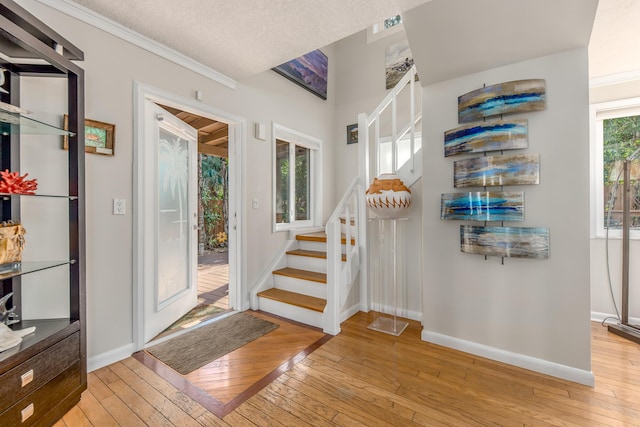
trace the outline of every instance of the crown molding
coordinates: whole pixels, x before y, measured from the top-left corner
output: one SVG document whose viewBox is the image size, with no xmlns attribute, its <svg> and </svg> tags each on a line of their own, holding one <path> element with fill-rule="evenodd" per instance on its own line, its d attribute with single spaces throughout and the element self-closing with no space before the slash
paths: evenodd
<svg viewBox="0 0 640 427">
<path fill-rule="evenodd" d="M 620 73 L 596 77 L 589 80 L 589 87 L 592 88 L 612 85 L 630 82 L 640 80 L 640 69 L 631 71 Z"/>
<path fill-rule="evenodd" d="M 145 36 L 70 0 L 37 0 L 38 2 L 110 34 L 170 61 L 230 88 L 235 89 L 237 84 L 235 80 L 183 54 Z"/>
</svg>

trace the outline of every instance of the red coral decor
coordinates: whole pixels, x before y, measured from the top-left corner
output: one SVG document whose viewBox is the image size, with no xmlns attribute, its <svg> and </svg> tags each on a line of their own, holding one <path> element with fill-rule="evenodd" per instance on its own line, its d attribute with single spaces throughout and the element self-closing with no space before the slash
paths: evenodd
<svg viewBox="0 0 640 427">
<path fill-rule="evenodd" d="M 28 173 L 20 177 L 19 172 L 9 172 L 8 169 L 4 171 L 0 171 L 0 193 L 25 194 L 34 195 L 37 188 L 37 180 L 35 179 L 27 180 Z"/>
</svg>

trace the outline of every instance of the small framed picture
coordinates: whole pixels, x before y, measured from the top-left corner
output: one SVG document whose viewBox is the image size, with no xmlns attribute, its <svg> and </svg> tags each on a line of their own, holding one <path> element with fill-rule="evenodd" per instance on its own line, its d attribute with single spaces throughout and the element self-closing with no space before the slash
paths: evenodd
<svg viewBox="0 0 640 427">
<path fill-rule="evenodd" d="M 347 125 L 347 144 L 351 144 L 359 142 L 358 141 L 358 124 L 350 124 L 352 125 Z"/>
<path fill-rule="evenodd" d="M 85 148 L 85 152 L 113 156 L 114 152 L 115 125 L 99 121 L 89 119 L 85 119 L 85 129 L 84 134 Z M 64 129 L 68 131 L 68 115 L 64 114 Z M 63 147 L 66 151 L 68 148 L 68 138 L 66 135 L 63 139 Z"/>
</svg>

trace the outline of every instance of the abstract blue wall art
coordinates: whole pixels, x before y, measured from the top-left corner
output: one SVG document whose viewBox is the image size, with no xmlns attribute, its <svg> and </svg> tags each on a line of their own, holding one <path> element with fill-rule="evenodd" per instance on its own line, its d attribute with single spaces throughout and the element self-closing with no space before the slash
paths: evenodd
<svg viewBox="0 0 640 427">
<path fill-rule="evenodd" d="M 461 252 L 490 256 L 524 258 L 545 259 L 549 258 L 550 234 L 548 228 L 538 227 L 489 227 L 460 225 L 460 236 Z"/>
<path fill-rule="evenodd" d="M 507 82 L 481 88 L 460 96 L 458 102 L 459 123 L 467 123 L 480 120 L 486 117 L 503 114 L 544 110 L 546 105 L 546 88 L 544 79 L 531 79 Z"/>
<path fill-rule="evenodd" d="M 483 191 L 483 192 L 449 193 L 441 195 L 441 219 L 446 220 L 498 221 L 524 221 L 524 191 L 502 192 Z"/>
<path fill-rule="evenodd" d="M 510 185 L 535 184 L 539 184 L 539 154 L 513 154 L 506 155 L 479 157 L 465 160 L 454 161 L 454 187 L 473 187 Z"/>
<path fill-rule="evenodd" d="M 495 120 L 466 125 L 444 132 L 444 141 L 445 157 L 462 154 L 512 149 L 522 149 L 528 147 L 528 133 L 527 120 L 515 120 L 511 121 Z"/>
</svg>

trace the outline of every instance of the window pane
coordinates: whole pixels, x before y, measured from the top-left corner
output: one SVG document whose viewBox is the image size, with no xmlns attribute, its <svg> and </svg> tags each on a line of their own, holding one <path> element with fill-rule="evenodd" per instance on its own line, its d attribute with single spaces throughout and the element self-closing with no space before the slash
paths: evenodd
<svg viewBox="0 0 640 427">
<path fill-rule="evenodd" d="M 391 18 L 385 19 L 384 24 L 384 28 L 387 29 L 399 24 L 402 23 L 402 19 L 400 15 L 396 15 L 396 16 Z"/>
<path fill-rule="evenodd" d="M 640 116 L 623 117 L 603 120 L 603 156 L 604 162 L 603 166 L 604 188 L 604 225 L 606 229 L 609 223 L 611 229 L 621 229 L 622 223 L 623 191 L 622 193 L 623 178 L 622 171 L 623 161 L 636 151 L 640 146 Z M 630 167 L 631 176 L 630 215 L 630 228 L 640 229 L 640 164 L 638 160 L 632 160 Z M 612 198 L 615 185 L 619 178 L 619 185 L 613 199 Z"/>
<path fill-rule="evenodd" d="M 295 173 L 295 199 L 296 203 L 295 220 L 310 220 L 310 174 L 309 170 L 310 164 L 310 150 L 306 148 L 296 146 L 295 159 L 296 166 Z"/>
<path fill-rule="evenodd" d="M 289 187 L 289 143 L 278 139 L 276 142 L 276 223 L 290 223 L 289 212 L 289 196 L 290 192 Z"/>
</svg>

